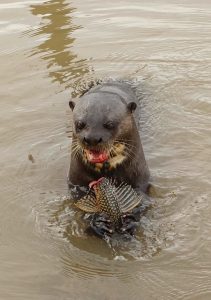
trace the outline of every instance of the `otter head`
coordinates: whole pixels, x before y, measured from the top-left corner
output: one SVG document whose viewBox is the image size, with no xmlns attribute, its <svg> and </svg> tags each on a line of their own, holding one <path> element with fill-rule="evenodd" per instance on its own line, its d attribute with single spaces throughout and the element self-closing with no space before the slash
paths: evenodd
<svg viewBox="0 0 211 300">
<path fill-rule="evenodd" d="M 132 126 L 134 126 L 134 121 L 132 113 L 136 108 L 136 105 L 133 101 L 128 104 L 124 101 L 118 95 L 114 94 L 96 92 L 82 96 L 76 103 L 70 100 L 69 105 L 73 112 L 73 143 L 75 143 L 76 148 L 82 150 L 81 152 L 86 161 L 95 164 L 103 163 L 112 159 L 113 157 L 118 155 L 124 149 L 120 150 L 121 146 L 127 145 L 128 141 L 131 140 L 131 134 Z"/>
</svg>

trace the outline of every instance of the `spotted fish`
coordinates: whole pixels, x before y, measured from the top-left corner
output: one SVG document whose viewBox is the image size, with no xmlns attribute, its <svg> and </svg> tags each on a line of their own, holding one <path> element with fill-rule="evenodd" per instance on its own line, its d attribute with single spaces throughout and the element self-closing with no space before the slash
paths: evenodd
<svg viewBox="0 0 211 300">
<path fill-rule="evenodd" d="M 76 202 L 75 206 L 82 210 L 86 212 L 95 213 L 105 213 L 110 219 L 113 223 L 117 225 L 121 220 L 122 215 L 129 212 L 138 205 L 139 205 L 142 199 L 131 186 L 124 183 L 120 184 L 117 188 L 115 185 L 110 179 L 103 177 L 97 181 L 91 182 L 90 186 L 93 190 L 92 192 L 87 194 L 87 195 Z"/>
</svg>

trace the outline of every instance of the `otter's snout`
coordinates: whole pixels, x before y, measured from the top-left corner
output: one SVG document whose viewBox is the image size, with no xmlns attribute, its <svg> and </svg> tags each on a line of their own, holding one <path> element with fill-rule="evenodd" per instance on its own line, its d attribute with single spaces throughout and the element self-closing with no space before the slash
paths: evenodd
<svg viewBox="0 0 211 300">
<path fill-rule="evenodd" d="M 96 146 L 100 144 L 101 142 L 102 144 L 103 139 L 102 141 L 102 137 L 98 138 L 99 137 L 93 137 L 87 136 L 89 137 L 84 137 L 83 140 L 84 144 L 88 146 Z"/>
</svg>

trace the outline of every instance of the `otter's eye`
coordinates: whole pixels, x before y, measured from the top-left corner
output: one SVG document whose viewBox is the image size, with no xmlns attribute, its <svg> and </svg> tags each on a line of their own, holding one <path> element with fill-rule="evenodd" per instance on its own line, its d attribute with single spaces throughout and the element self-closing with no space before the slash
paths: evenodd
<svg viewBox="0 0 211 300">
<path fill-rule="evenodd" d="M 81 121 L 77 121 L 76 123 L 75 121 L 75 126 L 76 130 L 80 131 L 81 130 L 85 128 L 86 124 L 85 122 Z"/>
<path fill-rule="evenodd" d="M 116 124 L 114 122 L 110 121 L 107 122 L 103 124 L 104 128 L 105 128 L 109 130 L 111 130 L 115 128 L 116 126 Z"/>
</svg>

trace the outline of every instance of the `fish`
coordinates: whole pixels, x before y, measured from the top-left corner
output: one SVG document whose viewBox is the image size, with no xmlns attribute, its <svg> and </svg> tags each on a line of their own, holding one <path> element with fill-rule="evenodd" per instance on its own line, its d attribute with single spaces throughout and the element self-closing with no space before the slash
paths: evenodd
<svg viewBox="0 0 211 300">
<path fill-rule="evenodd" d="M 92 213 L 103 213 L 107 215 L 112 223 L 117 226 L 121 224 L 121 220 L 123 215 L 130 212 L 137 206 L 141 203 L 143 196 L 138 195 L 136 191 L 129 185 L 125 183 L 122 183 L 118 186 L 115 185 L 115 182 L 110 179 L 102 176 L 99 180 L 89 183 L 90 191 L 86 196 L 78 200 L 75 204 L 76 207 L 85 212 Z"/>
</svg>

